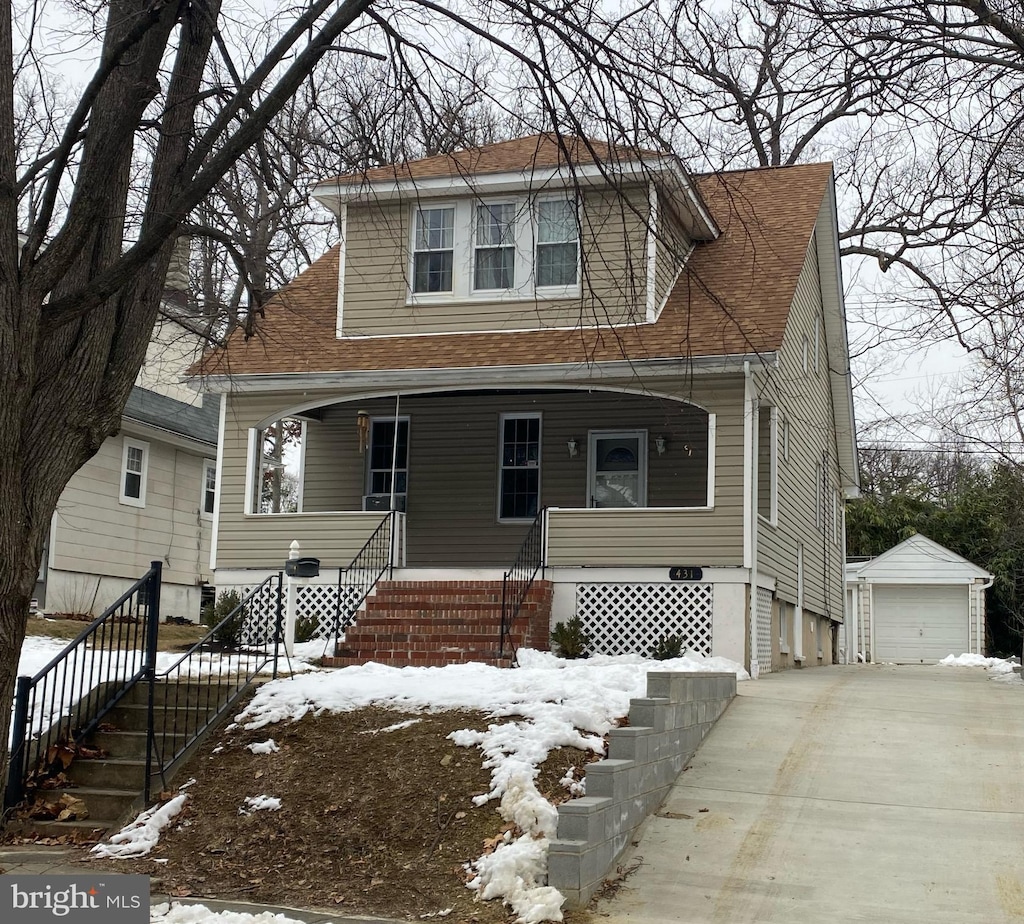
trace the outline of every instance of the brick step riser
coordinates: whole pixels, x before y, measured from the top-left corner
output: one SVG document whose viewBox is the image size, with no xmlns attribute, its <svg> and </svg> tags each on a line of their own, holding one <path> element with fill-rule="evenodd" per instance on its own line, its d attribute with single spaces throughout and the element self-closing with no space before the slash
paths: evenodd
<svg viewBox="0 0 1024 924">
<path fill-rule="evenodd" d="M 406 657 L 383 656 L 375 657 L 336 657 L 325 659 L 323 663 L 325 667 L 338 668 L 352 666 L 360 666 L 370 661 L 388 666 L 401 667 L 409 666 L 426 667 L 441 667 L 453 664 L 470 663 L 480 663 L 491 666 L 505 668 L 512 667 L 511 659 L 507 658 L 500 659 L 495 656 L 485 657 L 445 656 L 434 654 L 427 658 L 419 658 L 413 659 Z"/>
</svg>

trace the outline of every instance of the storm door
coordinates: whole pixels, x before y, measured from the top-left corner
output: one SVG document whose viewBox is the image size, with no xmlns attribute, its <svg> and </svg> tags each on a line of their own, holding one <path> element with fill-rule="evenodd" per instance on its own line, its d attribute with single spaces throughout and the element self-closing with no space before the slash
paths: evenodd
<svg viewBox="0 0 1024 924">
<path fill-rule="evenodd" d="M 588 494 L 590 507 L 601 508 L 645 507 L 647 499 L 647 432 L 643 430 L 628 431 L 591 431 L 589 435 L 588 468 Z"/>
</svg>

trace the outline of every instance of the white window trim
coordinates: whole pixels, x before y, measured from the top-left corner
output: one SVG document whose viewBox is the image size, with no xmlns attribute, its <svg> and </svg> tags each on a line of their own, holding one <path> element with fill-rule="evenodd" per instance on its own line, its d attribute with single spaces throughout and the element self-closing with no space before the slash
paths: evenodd
<svg viewBox="0 0 1024 924">
<path fill-rule="evenodd" d="M 122 457 L 119 478 L 119 500 L 121 504 L 142 508 L 146 507 L 147 484 L 148 478 L 148 466 L 150 450 L 150 442 L 124 437 L 123 442 Z M 140 496 L 137 498 L 126 495 L 125 490 L 125 478 L 127 471 L 128 452 L 130 448 L 140 449 L 142 453 L 142 469 L 140 475 Z"/>
<path fill-rule="evenodd" d="M 207 459 L 202 460 L 201 474 L 200 507 L 200 517 L 205 520 L 212 520 L 216 511 L 217 503 L 217 460 Z M 210 469 L 214 474 L 214 510 L 207 513 L 206 506 L 207 479 Z"/>
<path fill-rule="evenodd" d="M 498 476 L 496 506 L 496 515 L 498 523 L 507 524 L 527 523 L 533 521 L 535 517 L 502 517 L 501 513 L 502 497 L 502 478 L 505 467 L 503 463 L 504 437 L 504 426 L 507 419 L 535 419 L 539 420 L 538 431 L 538 457 L 537 461 L 538 481 L 537 487 L 538 505 L 538 513 L 541 509 L 543 466 L 543 418 L 540 412 L 530 411 L 528 412 L 502 412 L 499 416 L 498 449 Z"/>
<path fill-rule="evenodd" d="M 707 426 L 707 441 L 708 445 L 707 460 L 707 496 L 706 505 L 707 509 L 714 509 L 716 484 L 715 480 L 716 466 L 717 415 L 709 412 Z"/>
<path fill-rule="evenodd" d="M 587 478 L 587 507 L 604 511 L 622 509 L 635 510 L 648 508 L 648 429 L 623 429 L 619 428 L 607 430 L 589 430 L 588 435 Z M 642 496 L 636 508 L 596 508 L 593 503 L 594 494 L 596 486 L 596 440 L 619 437 L 630 438 L 639 436 L 638 457 L 638 469 L 640 489 Z"/>
<path fill-rule="evenodd" d="M 578 217 L 581 209 L 581 197 L 552 192 L 530 196 L 516 195 L 477 197 L 470 199 L 423 201 L 412 204 L 409 211 L 409 225 L 406 305 L 443 305 L 455 302 L 515 302 L 539 299 L 551 300 L 580 297 L 582 273 L 582 220 L 578 220 L 576 285 L 567 286 L 536 286 L 535 281 L 536 250 L 538 233 L 537 202 L 572 198 L 576 199 Z M 476 205 L 511 204 L 516 210 L 514 289 L 474 289 L 476 222 Z M 418 210 L 451 208 L 455 209 L 454 226 L 452 288 L 451 292 L 414 293 L 416 214 Z"/>
<path fill-rule="evenodd" d="M 296 510 L 291 512 L 265 513 L 259 510 L 256 501 L 257 485 L 262 477 L 262 441 L 259 436 L 273 421 L 262 427 L 249 428 L 247 444 L 245 478 L 245 493 L 244 516 L 276 517 L 303 513 L 306 452 L 308 433 L 308 421 L 300 420 L 301 426 L 297 477 L 298 481 L 296 495 Z M 219 505 L 219 480 L 218 482 L 218 499 L 215 503 L 215 516 Z M 292 418 L 296 415 L 285 415 L 281 419 Z"/>
</svg>

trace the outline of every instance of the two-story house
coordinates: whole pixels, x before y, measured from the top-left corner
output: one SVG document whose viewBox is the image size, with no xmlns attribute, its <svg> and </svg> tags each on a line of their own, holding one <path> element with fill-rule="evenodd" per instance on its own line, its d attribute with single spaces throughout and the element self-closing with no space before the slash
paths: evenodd
<svg viewBox="0 0 1024 924">
<path fill-rule="evenodd" d="M 625 150 L 579 139 L 540 135 L 324 181 L 314 195 L 337 216 L 341 242 L 272 299 L 256 338 L 236 337 L 192 370 L 221 401 L 213 564 L 218 586 L 251 586 L 281 564 L 293 539 L 322 562 L 319 598 L 310 591 L 306 602 L 327 625 L 332 617 L 331 585 L 393 509 L 395 581 L 415 581 L 422 597 L 445 593 L 443 582 L 500 580 L 527 545 L 553 590 L 552 623 L 578 614 L 598 652 L 646 652 L 661 638 L 677 634 L 691 650 L 733 658 L 760 670 L 831 661 L 843 610 L 843 499 L 857 490 L 856 455 L 832 170 L 828 163 L 691 177 L 675 156 Z"/>
</svg>

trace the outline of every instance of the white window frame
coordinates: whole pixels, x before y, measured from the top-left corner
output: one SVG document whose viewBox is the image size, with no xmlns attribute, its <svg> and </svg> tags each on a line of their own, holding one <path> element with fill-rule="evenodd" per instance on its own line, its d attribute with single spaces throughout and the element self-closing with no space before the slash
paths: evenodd
<svg viewBox="0 0 1024 924">
<path fill-rule="evenodd" d="M 409 213 L 409 250 L 407 270 L 407 305 L 441 305 L 457 302 L 525 301 L 539 299 L 579 298 L 582 291 L 582 244 L 581 197 L 565 192 L 553 192 L 529 196 L 492 196 L 440 201 L 422 201 L 412 204 Z M 538 210 L 536 206 L 538 202 L 565 199 L 575 200 L 577 212 L 577 261 L 576 284 L 567 286 L 536 286 L 535 265 L 538 232 Z M 507 289 L 475 289 L 476 224 L 477 205 L 513 205 L 516 211 L 514 273 L 514 287 Z M 416 243 L 416 215 L 420 210 L 454 208 L 454 225 L 452 290 L 441 292 L 414 292 Z"/>
<path fill-rule="evenodd" d="M 409 285 L 410 294 L 418 299 L 431 298 L 450 298 L 456 290 L 456 278 L 459 261 L 458 234 L 459 211 L 455 202 L 419 203 L 413 207 L 411 222 Z M 452 210 L 452 290 L 415 292 L 416 258 L 419 253 L 435 253 L 446 252 L 447 248 L 438 249 L 418 248 L 417 222 L 419 213 L 429 211 L 443 211 Z"/>
<path fill-rule="evenodd" d="M 592 430 L 588 432 L 587 483 L 587 496 L 586 500 L 588 508 L 609 510 L 622 509 L 646 509 L 648 505 L 648 429 L 614 429 L 612 430 Z M 598 439 L 623 438 L 639 437 L 638 450 L 638 472 L 641 497 L 636 508 L 596 508 L 594 497 L 596 488 L 597 462 L 596 444 Z"/>
<path fill-rule="evenodd" d="M 496 514 L 499 523 L 516 523 L 533 522 L 535 516 L 519 517 L 502 517 L 503 478 L 505 469 L 516 470 L 523 468 L 530 468 L 534 466 L 504 466 L 504 434 L 506 421 L 513 419 L 538 419 L 538 455 L 536 467 L 537 473 L 537 506 L 538 514 L 542 507 L 543 431 L 543 418 L 541 412 L 502 412 L 499 416 L 498 449 L 498 474 Z"/>
<path fill-rule="evenodd" d="M 212 520 L 216 509 L 216 496 L 217 482 L 216 480 L 217 468 L 216 460 L 204 459 L 202 463 L 202 469 L 200 499 L 200 515 L 203 519 Z M 212 471 L 214 480 L 213 495 L 213 509 L 208 512 L 206 508 L 206 503 L 210 489 L 208 485 L 208 475 Z"/>
<path fill-rule="evenodd" d="M 247 444 L 244 511 L 246 516 L 274 517 L 292 515 L 303 512 L 303 501 L 305 474 L 305 457 L 308 434 L 308 422 L 294 415 L 285 415 L 278 420 L 289 419 L 298 419 L 301 425 L 298 467 L 297 465 L 296 511 L 265 512 L 261 511 L 262 481 L 264 470 L 271 466 L 265 465 L 262 450 L 263 441 L 261 435 L 275 420 L 268 421 L 262 426 L 249 428 Z"/>
<path fill-rule="evenodd" d="M 146 508 L 146 501 L 150 447 L 150 442 L 124 437 L 123 441 L 122 456 L 119 478 L 119 500 L 121 504 L 142 508 Z M 141 471 L 131 473 L 140 475 L 139 497 L 134 497 L 126 494 L 126 477 L 129 472 L 128 467 L 129 449 L 136 449 L 142 451 Z"/>
<path fill-rule="evenodd" d="M 515 291 L 523 286 L 522 274 L 524 262 L 521 258 L 523 224 L 529 224 L 528 217 L 523 211 L 523 200 L 512 197 L 504 199 L 490 199 L 476 200 L 472 203 L 471 216 L 471 250 L 469 270 L 472 294 L 502 294 Z M 488 288 L 477 285 L 477 253 L 481 250 L 490 250 L 503 249 L 511 247 L 513 254 L 512 268 L 513 284 L 508 287 Z M 499 245 L 489 244 L 481 245 L 478 239 L 478 220 L 480 207 L 511 206 L 514 212 L 512 239 L 511 244 Z"/>
</svg>

